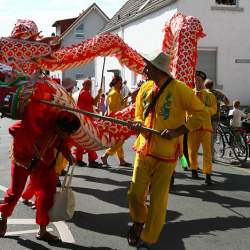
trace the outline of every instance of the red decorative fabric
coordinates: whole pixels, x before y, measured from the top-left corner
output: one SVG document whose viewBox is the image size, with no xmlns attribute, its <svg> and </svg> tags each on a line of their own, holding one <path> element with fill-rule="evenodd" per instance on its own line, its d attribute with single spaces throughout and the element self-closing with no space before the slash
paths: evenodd
<svg viewBox="0 0 250 250">
<path fill-rule="evenodd" d="M 38 34 L 38 29 L 36 24 L 34 21 L 26 19 L 18 19 L 11 33 L 11 37 L 14 38 L 25 39 L 36 38 L 36 37 Z"/>
<path fill-rule="evenodd" d="M 33 38 L 37 30 L 33 23 L 24 23 L 17 25 L 12 33 L 15 38 L 0 38 L 0 61 L 29 74 L 31 74 L 38 69 L 61 70 L 80 66 L 89 62 L 98 56 L 115 56 L 121 64 L 126 66 L 131 70 L 137 73 L 142 73 L 145 65 L 142 56 L 130 47 L 118 36 L 113 34 L 107 33 L 99 35 L 93 38 L 71 46 L 59 49 L 48 42 L 42 42 Z M 197 43 L 198 39 L 204 36 L 202 26 L 197 18 L 190 16 L 186 16 L 181 13 L 176 13 L 165 26 L 165 34 L 163 44 L 163 50 L 170 54 L 170 69 L 173 76 L 191 86 L 193 85 L 195 68 L 197 57 Z M 58 109 L 54 107 L 39 103 L 37 100 L 48 100 L 60 104 L 72 107 L 76 107 L 75 103 L 65 90 L 64 88 L 57 84 L 52 83 L 49 79 L 42 79 L 38 78 L 35 84 L 29 82 L 25 87 L 20 94 L 20 98 L 17 109 L 18 117 L 23 120 L 22 122 L 27 123 L 35 134 L 39 134 L 44 126 L 50 126 L 51 123 L 50 118 L 58 113 Z M 88 150 L 95 150 L 116 145 L 122 142 L 127 138 L 134 133 L 125 126 L 102 120 L 95 120 L 87 116 L 75 113 L 79 117 L 82 126 L 72 137 L 75 144 L 83 147 Z M 110 116 L 123 120 L 133 120 L 134 116 L 134 106 L 112 114 Z M 82 107 L 90 112 L 90 108 Z M 25 34 L 22 38 L 20 34 Z M 5 94 L 0 98 L 4 98 Z"/>
<path fill-rule="evenodd" d="M 164 29 L 165 33 L 162 47 L 163 51 L 170 55 L 170 70 L 173 77 L 182 81 L 186 83 L 188 86 L 193 87 L 194 83 L 195 70 L 197 61 L 197 43 L 199 39 L 205 36 L 202 26 L 199 20 L 192 16 L 187 16 L 181 13 L 176 13 L 166 24 Z"/>
</svg>

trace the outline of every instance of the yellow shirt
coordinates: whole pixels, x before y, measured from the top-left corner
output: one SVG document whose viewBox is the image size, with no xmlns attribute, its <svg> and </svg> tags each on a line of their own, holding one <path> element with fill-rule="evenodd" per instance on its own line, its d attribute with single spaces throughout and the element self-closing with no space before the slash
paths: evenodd
<svg viewBox="0 0 250 250">
<path fill-rule="evenodd" d="M 123 100 L 122 96 L 118 91 L 113 88 L 108 95 L 108 114 L 109 114 L 113 112 L 120 111 L 123 107 Z"/>
<path fill-rule="evenodd" d="M 211 118 L 215 113 L 216 115 L 217 109 L 217 100 L 214 94 L 208 90 L 207 89 L 203 89 L 199 91 L 198 92 L 195 88 L 194 90 L 195 94 L 202 102 L 205 106 L 205 108 L 210 118 L 209 120 L 206 120 L 202 127 L 199 129 L 203 130 L 207 130 L 212 131 Z"/>
<path fill-rule="evenodd" d="M 173 79 L 165 89 L 157 101 L 154 109 L 149 114 L 145 120 L 143 116 L 143 112 L 146 106 L 151 102 L 154 83 L 153 81 L 148 81 L 142 85 L 136 99 L 135 121 L 140 121 L 147 127 L 162 131 L 165 129 L 174 129 L 179 127 L 184 124 L 190 132 L 201 127 L 205 120 L 209 118 L 204 106 L 200 100 L 195 95 L 192 89 L 188 88 L 184 83 Z M 139 153 L 145 155 L 150 155 L 164 161 L 176 161 L 180 153 L 181 137 L 168 140 L 157 135 L 149 133 L 141 133 L 138 137 L 134 145 L 134 149 Z M 186 111 L 189 115 L 187 122 L 185 123 Z"/>
</svg>

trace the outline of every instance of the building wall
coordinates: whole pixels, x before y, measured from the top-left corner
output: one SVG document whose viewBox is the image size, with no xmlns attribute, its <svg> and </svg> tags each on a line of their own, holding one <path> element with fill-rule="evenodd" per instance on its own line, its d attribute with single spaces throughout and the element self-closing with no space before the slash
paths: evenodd
<svg viewBox="0 0 250 250">
<path fill-rule="evenodd" d="M 159 11 L 157 13 L 153 13 L 145 17 L 127 25 L 113 32 L 117 34 L 124 39 L 125 42 L 132 48 L 136 50 L 140 53 L 149 53 L 156 50 L 160 50 L 162 46 L 163 37 L 164 33 L 162 31 L 164 27 L 166 21 L 168 21 L 171 17 L 177 10 L 175 5 L 171 5 L 171 6 L 163 8 Z M 107 73 L 107 69 L 121 69 L 123 79 L 127 81 L 127 86 L 131 89 L 136 89 L 136 84 L 140 79 L 141 76 L 139 76 L 135 79 L 134 73 L 127 68 L 121 66 L 116 58 L 107 57 L 106 61 L 105 70 L 105 81 L 106 79 L 105 90 L 107 91 L 109 87 L 108 86 L 111 80 L 113 75 L 111 73 Z M 102 65 L 102 60 L 104 59 L 97 58 L 95 62 L 96 64 L 96 77 L 98 82 L 100 82 Z"/>
<path fill-rule="evenodd" d="M 216 70 L 216 76 L 208 76 L 217 80 L 216 85 L 220 87 L 231 100 L 238 98 L 242 101 L 242 105 L 250 105 L 250 97 L 249 99 L 250 87 L 248 73 L 250 69 L 250 26 L 249 27 L 250 17 L 250 0 L 238 0 L 239 4 L 237 7 L 216 5 L 215 0 L 180 0 L 175 3 L 153 14 L 151 14 L 124 27 L 116 31 L 130 46 L 140 52 L 148 52 L 156 49 L 160 49 L 163 38 L 162 30 L 165 23 L 177 10 L 187 15 L 192 15 L 196 17 L 200 20 L 207 35 L 198 42 L 198 51 L 217 51 L 217 61 L 214 66 Z M 123 68 L 121 75 L 127 79 L 129 88 L 134 88 L 133 84 L 131 85 L 133 78 L 133 74 L 127 69 Z M 113 68 L 122 68 L 115 59 L 108 59 L 106 65 L 106 69 Z M 97 78 L 100 77 L 101 60 L 97 59 L 96 66 Z M 235 59 L 249 59 L 244 63 L 235 63 Z M 109 81 L 113 75 L 105 73 L 108 80 Z"/>
<path fill-rule="evenodd" d="M 62 44 L 63 47 L 69 46 L 72 44 L 76 44 L 88 39 L 89 39 L 98 34 L 100 31 L 105 25 L 107 21 L 104 18 L 97 10 L 92 10 L 88 15 L 84 17 L 82 21 L 79 22 L 76 26 L 76 27 L 82 23 L 83 23 L 84 27 L 84 31 L 85 35 L 84 38 L 79 38 L 75 36 L 75 29 L 72 29 L 64 38 Z M 80 67 L 67 70 L 63 72 L 63 78 L 69 77 L 75 80 L 76 80 L 76 74 L 80 73 L 81 74 L 83 75 L 83 78 L 94 77 L 95 75 L 95 66 L 94 62 L 90 63 Z"/>
<path fill-rule="evenodd" d="M 216 77 L 218 85 L 222 86 L 223 91 L 231 100 L 236 99 L 240 99 L 243 105 L 250 105 L 250 99 L 249 95 L 250 91 L 250 87 L 248 73 L 250 69 L 250 63 L 235 63 L 235 59 L 250 59 L 250 25 L 249 27 L 250 19 L 250 0 L 239 0 L 239 6 L 235 7 L 227 6 L 224 7 L 216 5 L 215 0 L 200 1 L 200 0 L 182 0 L 178 2 L 178 10 L 188 15 L 196 16 L 201 22 L 204 28 L 204 30 L 207 36 L 199 41 L 198 45 L 200 49 L 214 48 L 217 49 L 217 60 L 216 69 L 217 75 Z"/>
</svg>

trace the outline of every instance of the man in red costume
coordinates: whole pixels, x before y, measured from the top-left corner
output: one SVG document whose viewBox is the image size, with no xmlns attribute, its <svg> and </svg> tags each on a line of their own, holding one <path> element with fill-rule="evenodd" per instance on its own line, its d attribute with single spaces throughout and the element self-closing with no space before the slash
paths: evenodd
<svg viewBox="0 0 250 250">
<path fill-rule="evenodd" d="M 65 157 L 68 161 L 72 161 L 69 142 L 69 136 L 77 130 L 80 126 L 80 121 L 75 115 L 66 111 L 61 111 L 55 114 L 55 112 L 47 113 L 43 120 L 39 120 L 39 127 L 35 126 L 26 116 L 22 121 L 17 122 L 9 128 L 9 132 L 13 137 L 13 144 L 11 170 L 11 177 L 10 186 L 6 192 L 3 203 L 0 206 L 1 217 L 0 218 L 0 237 L 4 237 L 7 229 L 7 219 L 12 213 L 24 189 L 28 177 L 29 175 L 36 194 L 36 222 L 39 226 L 39 231 L 36 238 L 49 242 L 59 241 L 58 237 L 47 232 L 46 228 L 49 223 L 49 211 L 53 204 L 53 200 L 56 189 L 56 179 L 55 164 L 58 152 L 62 152 Z"/>
<path fill-rule="evenodd" d="M 94 112 L 94 110 L 93 106 L 96 106 L 99 101 L 102 91 L 100 88 L 97 95 L 94 99 L 91 95 L 92 81 L 88 79 L 84 81 L 82 85 L 83 87 L 79 95 L 77 104 L 78 108 L 89 112 Z M 88 154 L 88 159 L 90 168 L 91 167 L 98 167 L 102 165 L 96 161 L 98 157 L 95 151 L 87 150 L 80 146 L 78 146 L 75 151 L 76 159 L 78 165 L 80 166 L 84 166 L 87 164 L 86 163 L 82 161 L 83 153 L 87 152 Z"/>
</svg>

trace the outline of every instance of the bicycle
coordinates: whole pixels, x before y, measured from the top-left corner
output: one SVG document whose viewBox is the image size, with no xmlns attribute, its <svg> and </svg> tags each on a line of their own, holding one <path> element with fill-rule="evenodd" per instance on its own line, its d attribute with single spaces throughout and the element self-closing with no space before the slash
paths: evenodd
<svg viewBox="0 0 250 250">
<path fill-rule="evenodd" d="M 219 123 L 217 128 L 216 135 L 216 139 L 214 144 L 215 156 L 217 159 L 220 158 L 236 158 L 237 161 L 242 164 L 242 163 L 246 162 L 247 158 L 249 154 L 248 144 L 246 138 L 246 132 L 244 128 L 240 128 L 238 129 L 232 128 L 229 124 L 224 121 Z"/>
</svg>

